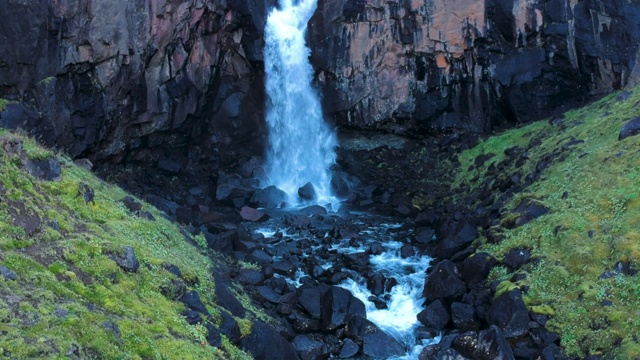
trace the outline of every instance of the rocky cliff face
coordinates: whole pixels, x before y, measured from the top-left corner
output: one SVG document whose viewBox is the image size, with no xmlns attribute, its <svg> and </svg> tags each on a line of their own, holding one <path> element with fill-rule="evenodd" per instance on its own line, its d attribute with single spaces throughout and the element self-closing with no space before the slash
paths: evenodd
<svg viewBox="0 0 640 360">
<path fill-rule="evenodd" d="M 88 156 L 97 160 L 154 162 L 160 157 L 197 158 L 197 146 L 218 148 L 219 153 L 233 152 L 239 141 L 253 141 L 263 134 L 264 103 L 262 65 L 262 33 L 269 1 L 199 0 L 185 1 L 163 0 L 80 0 L 30 1 L 8 0 L 0 3 L 0 97 L 17 100 L 0 115 L 0 125 L 32 129 L 48 144 L 65 148 L 74 156 Z"/>
<path fill-rule="evenodd" d="M 48 144 L 67 149 L 73 156 L 103 161 L 152 163 L 163 158 L 174 158 L 170 171 L 204 162 L 233 162 L 239 151 L 259 154 L 264 131 L 263 28 L 268 10 L 277 0 L 114 0 L 81 0 L 31 1 L 7 0 L 0 3 L 0 97 L 18 101 L 0 114 L 0 125 L 31 129 Z M 565 107 L 638 81 L 640 69 L 636 61 L 640 39 L 640 3 L 626 0 L 320 0 L 308 32 L 319 87 L 327 116 L 339 125 L 357 128 L 373 128 L 408 134 L 456 129 L 477 132 L 489 131 L 497 127 L 543 117 Z"/>
<path fill-rule="evenodd" d="M 636 83 L 640 75 L 640 68 L 636 61 L 640 39 L 640 3 L 623 0 L 394 0 L 319 0 L 319 8 L 310 26 L 313 60 L 318 70 L 318 83 L 324 94 L 326 111 L 339 124 L 360 128 L 382 128 L 402 133 L 413 133 L 417 130 L 460 129 L 483 132 L 504 124 L 542 118 L 565 106 Z"/>
</svg>

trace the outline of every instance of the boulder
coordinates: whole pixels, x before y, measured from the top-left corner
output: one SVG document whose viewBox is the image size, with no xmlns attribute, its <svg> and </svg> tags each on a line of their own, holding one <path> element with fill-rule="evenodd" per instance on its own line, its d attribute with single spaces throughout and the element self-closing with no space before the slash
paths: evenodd
<svg viewBox="0 0 640 360">
<path fill-rule="evenodd" d="M 230 285 L 228 281 L 218 274 L 214 273 L 215 288 L 216 298 L 216 303 L 231 312 L 232 315 L 242 318 L 246 315 L 246 311 L 242 304 L 234 295 L 229 289 Z"/>
<path fill-rule="evenodd" d="M 439 299 L 432 302 L 422 311 L 417 315 L 418 320 L 423 324 L 428 327 L 433 328 L 440 331 L 444 329 L 450 321 L 451 319 L 450 315 L 445 305 L 442 300 Z"/>
<path fill-rule="evenodd" d="M 339 354 L 339 358 L 349 358 L 354 356 L 358 353 L 360 349 L 358 345 L 350 339 L 346 339 L 343 344 L 342 346 Z"/>
<path fill-rule="evenodd" d="M 241 336 L 241 332 L 239 326 L 234 318 L 225 311 L 220 311 L 221 321 L 220 328 L 220 332 L 224 335 L 234 344 L 240 343 Z"/>
<path fill-rule="evenodd" d="M 305 284 L 297 289 L 298 297 L 298 302 L 306 311 L 311 316 L 316 319 L 321 319 L 321 298 L 326 292 L 329 288 L 326 286 L 318 286 L 307 284 Z"/>
<path fill-rule="evenodd" d="M 240 283 L 250 285 L 257 286 L 255 285 L 260 285 L 264 282 L 264 278 L 263 274 L 259 271 L 252 269 L 241 269 L 238 273 L 238 277 L 237 279 Z"/>
<path fill-rule="evenodd" d="M 366 310 L 363 302 L 356 298 L 346 289 L 337 286 L 333 286 L 321 297 L 321 324 L 323 329 L 327 331 L 333 331 L 345 325 L 349 317 L 354 315 L 358 315 L 362 317 L 366 317 Z"/>
<path fill-rule="evenodd" d="M 531 257 L 531 250 L 524 248 L 513 248 L 504 256 L 503 263 L 507 266 L 514 271 L 518 269 L 522 266 L 530 261 Z"/>
<path fill-rule="evenodd" d="M 466 289 L 464 283 L 460 278 L 457 268 L 454 263 L 448 260 L 444 260 L 436 265 L 426 278 L 424 288 L 424 297 L 430 300 L 435 300 L 439 299 L 452 300 L 460 297 L 465 293 Z"/>
<path fill-rule="evenodd" d="M 17 278 L 17 274 L 12 270 L 11 270 L 5 266 L 0 266 L 0 275 L 6 280 L 10 280 L 15 281 Z"/>
<path fill-rule="evenodd" d="M 269 219 L 268 215 L 260 211 L 250 207 L 245 206 L 241 208 L 240 215 L 241 216 L 243 220 L 247 221 L 256 222 L 261 222 L 265 221 Z"/>
<path fill-rule="evenodd" d="M 466 247 L 477 238 L 477 233 L 475 225 L 469 219 L 463 219 L 459 221 L 447 222 L 440 224 L 436 230 L 436 235 L 438 240 L 438 244 L 434 250 L 433 255 L 438 258 L 445 259 L 449 258 Z"/>
<path fill-rule="evenodd" d="M 303 186 L 298 189 L 298 194 L 301 199 L 306 200 L 311 200 L 315 199 L 316 195 L 316 193 L 313 185 L 309 182 Z"/>
<path fill-rule="evenodd" d="M 503 332 L 497 326 L 493 325 L 489 328 L 478 333 L 474 332 L 469 332 L 459 335 L 453 342 L 453 347 L 463 356 L 470 359 L 483 360 L 492 360 L 496 359 L 507 360 L 513 360 L 514 356 L 513 352 L 507 341 Z"/>
<path fill-rule="evenodd" d="M 640 117 L 634 117 L 623 125 L 623 126 L 619 133 L 618 140 L 620 141 L 628 137 L 633 136 L 634 136 L 640 133 Z"/>
<path fill-rule="evenodd" d="M 522 293 L 518 290 L 513 290 L 501 295 L 494 300 L 485 318 L 489 324 L 495 325 L 502 329 L 507 338 L 515 338 L 523 335 L 529 330 L 529 317 L 526 306 L 522 298 Z"/>
<path fill-rule="evenodd" d="M 293 339 L 292 344 L 295 349 L 300 357 L 301 360 L 317 360 L 324 359 L 328 358 L 329 353 L 327 345 L 323 342 L 319 340 L 313 340 L 310 336 L 306 335 L 298 335 Z"/>
<path fill-rule="evenodd" d="M 487 276 L 496 262 L 495 258 L 491 255 L 487 253 L 476 253 L 463 261 L 459 268 L 461 277 L 467 287 L 471 288 L 482 282 Z"/>
<path fill-rule="evenodd" d="M 178 299 L 187 306 L 187 308 L 202 314 L 209 315 L 207 308 L 201 300 L 197 291 L 193 290 L 185 293 Z"/>
<path fill-rule="evenodd" d="M 119 255 L 119 254 L 112 255 L 112 259 L 114 259 L 118 265 L 120 267 L 124 270 L 128 272 L 137 272 L 140 265 L 133 248 L 129 246 L 125 246 L 123 254 Z"/>
<path fill-rule="evenodd" d="M 406 354 L 406 348 L 394 338 L 381 330 L 373 323 L 362 316 L 357 314 L 349 317 L 348 323 L 345 328 L 345 335 L 357 343 L 362 344 L 362 353 L 366 356 L 376 359 L 387 359 L 396 356 L 400 356 Z"/>
<path fill-rule="evenodd" d="M 25 156 L 23 162 L 25 169 L 29 174 L 38 179 L 50 181 L 61 181 L 61 166 L 59 161 L 57 157 L 50 157 L 46 159 L 42 160 L 31 160 Z"/>
<path fill-rule="evenodd" d="M 473 306 L 466 304 L 458 302 L 454 302 L 451 306 L 451 316 L 454 326 L 462 332 L 471 331 L 478 331 L 480 328 L 480 322 L 478 318 L 475 313 Z"/>
<path fill-rule="evenodd" d="M 251 354 L 255 359 L 270 360 L 298 360 L 299 358 L 295 349 L 286 339 L 270 326 L 258 320 L 253 323 L 250 334 L 244 337 L 240 342 L 244 350 Z"/>
<path fill-rule="evenodd" d="M 276 208 L 281 206 L 287 199 L 287 195 L 284 191 L 280 189 L 275 186 L 269 186 L 269 187 L 255 191 L 249 201 L 253 206 L 265 208 Z"/>
<path fill-rule="evenodd" d="M 531 199 L 523 199 L 513 211 L 513 215 L 509 218 L 503 222 L 503 226 L 510 229 L 518 227 L 523 225 L 535 219 L 548 213 L 549 209 L 537 200 Z"/>
</svg>

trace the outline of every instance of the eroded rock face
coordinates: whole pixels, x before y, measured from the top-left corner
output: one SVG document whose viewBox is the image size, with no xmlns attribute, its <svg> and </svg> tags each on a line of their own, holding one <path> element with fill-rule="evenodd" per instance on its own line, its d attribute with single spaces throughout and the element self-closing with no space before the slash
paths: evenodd
<svg viewBox="0 0 640 360">
<path fill-rule="evenodd" d="M 66 0 L 52 1 L 25 1 L 9 0 L 0 4 L 2 42 L 0 46 L 0 97 L 18 100 L 0 118 L 0 124 L 35 130 L 47 144 L 65 148 L 74 156 L 86 156 L 94 160 L 156 161 L 169 155 L 192 160 L 195 156 L 186 150 L 190 144 L 219 148 L 223 152 L 238 142 L 263 136 L 264 110 L 262 59 L 262 33 L 268 7 L 276 1 L 215 0 L 201 1 L 138 0 L 94 1 Z M 19 107 L 36 108 L 31 111 L 21 111 Z"/>
<path fill-rule="evenodd" d="M 319 0 L 319 10 L 311 20 L 309 37 L 313 51 L 312 60 L 317 69 L 317 81 L 324 94 L 324 107 L 338 124 L 368 128 L 384 128 L 393 131 L 459 129 L 483 132 L 504 124 L 541 118 L 561 107 L 638 82 L 640 67 L 636 63 L 640 40 L 640 25 L 635 21 L 640 15 L 640 5 L 622 0 L 607 1 L 543 0 L 372 0 Z"/>
</svg>

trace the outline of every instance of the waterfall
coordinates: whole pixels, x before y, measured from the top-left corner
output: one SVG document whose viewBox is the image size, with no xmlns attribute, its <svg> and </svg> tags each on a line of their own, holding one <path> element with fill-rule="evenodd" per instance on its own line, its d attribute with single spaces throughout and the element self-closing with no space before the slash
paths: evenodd
<svg viewBox="0 0 640 360">
<path fill-rule="evenodd" d="M 309 182 L 313 184 L 316 194 L 315 203 L 335 202 L 331 189 L 331 177 L 329 168 L 335 161 L 336 136 L 324 120 L 319 98 L 312 86 L 313 70 L 309 62 L 310 49 L 306 46 L 305 37 L 308 22 L 316 8 L 317 0 L 282 0 L 280 9 L 273 9 L 268 17 L 265 32 L 265 47 L 264 56 L 266 76 L 267 106 L 267 121 L 269 133 L 269 148 L 267 152 L 265 184 L 275 185 L 287 193 L 291 203 L 298 203 L 298 188 Z"/>
</svg>

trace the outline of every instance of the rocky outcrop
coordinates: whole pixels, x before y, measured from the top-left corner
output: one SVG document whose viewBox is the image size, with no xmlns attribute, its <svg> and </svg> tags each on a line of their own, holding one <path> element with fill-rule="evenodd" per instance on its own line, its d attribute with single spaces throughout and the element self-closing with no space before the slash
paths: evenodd
<svg viewBox="0 0 640 360">
<path fill-rule="evenodd" d="M 0 3 L 0 32 L 3 36 L 0 46 L 0 98 L 16 100 L 0 116 L 0 125 L 34 130 L 46 144 L 64 148 L 73 156 L 85 156 L 97 160 L 155 162 L 162 158 L 177 158 L 174 164 L 187 166 L 210 147 L 218 148 L 222 156 L 240 141 L 254 140 L 263 134 L 264 110 L 262 59 L 262 35 L 267 9 L 275 1 L 215 0 L 170 1 L 166 0 L 25 1 L 10 0 Z"/>
<path fill-rule="evenodd" d="M 443 0 L 403 1 L 319 0 L 319 9 L 311 21 L 309 33 L 318 83 L 323 92 L 325 110 L 338 124 L 358 128 L 380 128 L 396 132 L 415 134 L 415 130 L 434 131 L 453 129 L 482 132 L 507 124 L 541 118 L 559 109 L 637 82 L 640 75 L 640 67 L 636 62 L 640 41 L 640 26 L 636 20 L 640 15 L 640 4 L 621 0 L 608 1 L 600 0 L 579 1 L 571 0 Z"/>
</svg>

